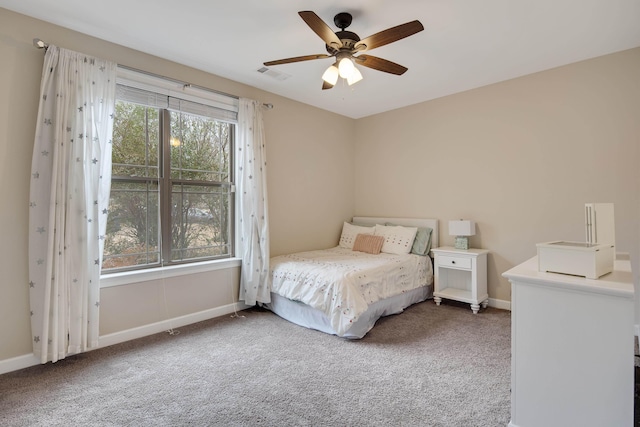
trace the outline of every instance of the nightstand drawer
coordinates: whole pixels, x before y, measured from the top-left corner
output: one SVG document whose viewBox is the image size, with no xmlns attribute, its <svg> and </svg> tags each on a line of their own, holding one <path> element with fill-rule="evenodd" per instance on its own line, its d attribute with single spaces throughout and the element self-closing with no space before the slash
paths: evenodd
<svg viewBox="0 0 640 427">
<path fill-rule="evenodd" d="M 438 261 L 438 265 L 448 267 L 452 267 L 464 269 L 472 269 L 472 262 L 471 258 L 467 258 L 447 256 L 439 256 Z"/>
</svg>

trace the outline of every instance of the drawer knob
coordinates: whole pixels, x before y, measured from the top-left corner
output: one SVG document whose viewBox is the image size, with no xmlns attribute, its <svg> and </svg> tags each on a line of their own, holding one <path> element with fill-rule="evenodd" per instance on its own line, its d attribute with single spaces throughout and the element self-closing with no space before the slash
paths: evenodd
<svg viewBox="0 0 640 427">
<path fill-rule="evenodd" d="M 456 263 L 455 260 L 450 261 L 453 263 L 451 264 L 455 264 Z"/>
</svg>

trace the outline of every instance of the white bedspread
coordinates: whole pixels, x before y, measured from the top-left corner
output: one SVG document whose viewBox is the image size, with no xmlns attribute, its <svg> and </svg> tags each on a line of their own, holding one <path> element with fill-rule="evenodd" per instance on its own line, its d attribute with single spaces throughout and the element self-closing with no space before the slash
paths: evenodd
<svg viewBox="0 0 640 427">
<path fill-rule="evenodd" d="M 430 285 L 433 277 L 431 263 L 428 257 L 409 254 L 401 255 L 382 253 L 375 255 L 354 251 L 340 247 L 330 249 L 297 253 L 275 257 L 270 260 L 270 281 L 271 291 L 291 300 L 300 301 L 325 313 L 338 336 L 342 336 L 358 318 L 374 302 L 423 286 Z"/>
</svg>

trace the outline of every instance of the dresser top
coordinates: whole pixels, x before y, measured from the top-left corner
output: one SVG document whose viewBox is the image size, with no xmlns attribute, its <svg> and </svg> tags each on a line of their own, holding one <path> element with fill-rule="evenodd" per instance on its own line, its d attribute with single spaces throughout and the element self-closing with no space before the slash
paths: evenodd
<svg viewBox="0 0 640 427">
<path fill-rule="evenodd" d="M 584 277 L 556 273 L 542 272 L 538 271 L 538 257 L 536 256 L 501 274 L 512 282 L 524 282 L 553 287 L 584 292 L 596 293 L 627 298 L 633 298 L 634 292 L 633 279 L 629 260 L 616 260 L 614 263 L 614 271 L 604 275 L 597 279 L 588 279 Z"/>
</svg>

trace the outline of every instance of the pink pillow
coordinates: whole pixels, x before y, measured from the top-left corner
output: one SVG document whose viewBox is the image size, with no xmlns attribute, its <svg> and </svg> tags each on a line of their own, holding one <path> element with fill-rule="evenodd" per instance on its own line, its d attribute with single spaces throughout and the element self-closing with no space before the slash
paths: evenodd
<svg viewBox="0 0 640 427">
<path fill-rule="evenodd" d="M 385 240 L 384 236 L 373 235 L 371 234 L 357 234 L 353 247 L 353 251 L 358 251 L 367 253 L 372 254 L 379 254 L 383 245 Z"/>
</svg>

